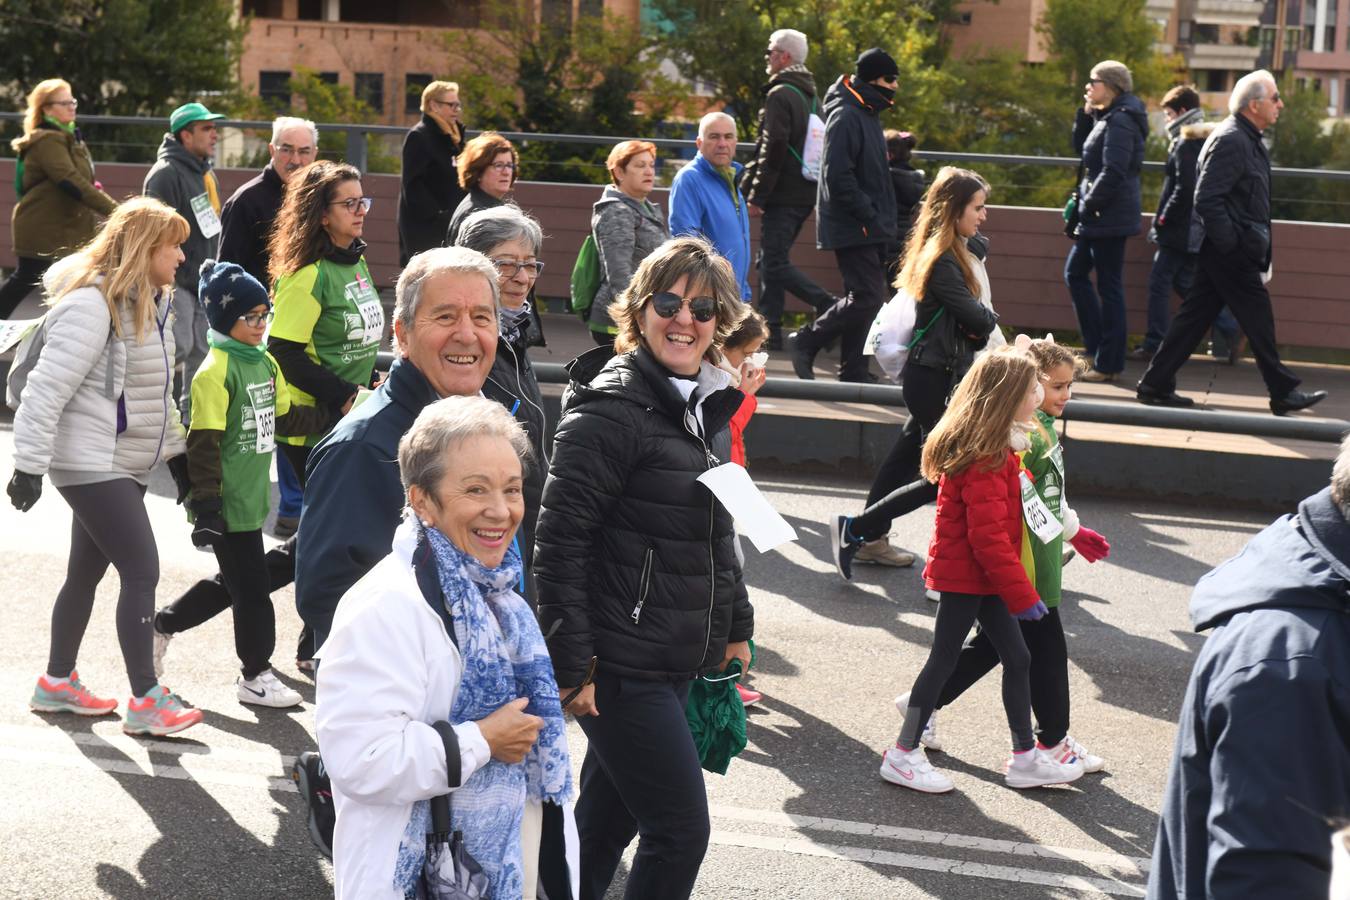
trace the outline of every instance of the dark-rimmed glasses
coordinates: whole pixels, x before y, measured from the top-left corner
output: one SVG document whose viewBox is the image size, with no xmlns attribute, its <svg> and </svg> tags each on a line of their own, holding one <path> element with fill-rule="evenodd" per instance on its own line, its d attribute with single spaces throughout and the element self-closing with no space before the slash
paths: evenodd
<svg viewBox="0 0 1350 900">
<path fill-rule="evenodd" d="M 273 319 L 273 311 L 269 310 L 262 313 L 246 313 L 238 318 L 250 327 L 258 327 L 270 323 Z"/>
<path fill-rule="evenodd" d="M 342 200 L 332 201 L 329 206 L 342 206 L 346 209 L 348 213 L 355 214 L 359 206 L 363 212 L 369 212 L 374 200 L 369 197 L 355 197 Z"/>
<path fill-rule="evenodd" d="M 675 317 L 686 303 L 693 318 L 698 322 L 705 323 L 714 319 L 717 313 L 717 300 L 712 297 L 704 297 L 684 298 L 672 292 L 666 291 L 652 294 L 650 300 L 653 309 L 659 317 L 667 319 Z"/>
<path fill-rule="evenodd" d="M 528 278 L 538 278 L 544 267 L 544 262 L 539 260 L 527 261 L 520 261 L 502 258 L 492 258 L 492 262 L 503 278 L 512 278 L 520 271 L 524 269 Z"/>
</svg>

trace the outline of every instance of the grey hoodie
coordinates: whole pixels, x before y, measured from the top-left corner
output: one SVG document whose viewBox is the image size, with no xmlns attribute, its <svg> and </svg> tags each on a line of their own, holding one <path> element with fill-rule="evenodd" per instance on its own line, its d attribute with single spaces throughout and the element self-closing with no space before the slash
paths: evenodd
<svg viewBox="0 0 1350 900">
<path fill-rule="evenodd" d="M 211 179 L 218 201 L 220 195 L 210 160 L 203 160 L 188 151 L 170 134 L 166 134 L 157 153 L 157 159 L 145 178 L 143 193 L 160 200 L 173 208 L 188 221 L 191 230 L 187 241 L 181 246 L 186 258 L 176 272 L 176 283 L 196 297 L 198 284 L 198 272 L 203 261 L 217 256 L 219 233 L 209 239 L 203 235 L 191 205 L 192 198 L 208 193 L 206 179 Z"/>
<path fill-rule="evenodd" d="M 629 196 L 613 185 L 607 185 L 600 199 L 594 204 L 591 226 L 602 268 L 602 281 L 591 307 L 592 330 L 600 330 L 601 326 L 614 324 L 607 309 L 612 300 L 626 288 L 641 261 L 670 237 L 669 230 L 659 207 L 649 201 L 639 201 Z"/>
</svg>

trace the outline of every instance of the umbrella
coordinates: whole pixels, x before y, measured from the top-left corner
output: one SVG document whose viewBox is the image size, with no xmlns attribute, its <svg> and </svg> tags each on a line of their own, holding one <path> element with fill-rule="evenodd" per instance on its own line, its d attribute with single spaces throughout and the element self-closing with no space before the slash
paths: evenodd
<svg viewBox="0 0 1350 900">
<path fill-rule="evenodd" d="M 416 894 L 418 900 L 491 900 L 489 880 L 481 867 L 465 849 L 462 834 L 451 829 L 450 798 L 448 794 L 430 800 L 432 827 L 427 836 L 427 851 L 422 875 Z"/>
</svg>

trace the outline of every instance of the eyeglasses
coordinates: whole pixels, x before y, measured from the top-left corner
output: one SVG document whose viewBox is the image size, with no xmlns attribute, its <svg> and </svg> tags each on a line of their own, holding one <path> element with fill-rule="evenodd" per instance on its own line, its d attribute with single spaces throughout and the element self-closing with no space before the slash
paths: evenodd
<svg viewBox="0 0 1350 900">
<path fill-rule="evenodd" d="M 1087 83 L 1091 85 L 1101 84 L 1105 84 L 1104 80 L 1097 78 L 1088 78 Z"/>
<path fill-rule="evenodd" d="M 269 310 L 262 313 L 250 313 L 240 316 L 239 319 L 251 327 L 258 327 L 270 323 L 273 319 L 273 311 Z"/>
<path fill-rule="evenodd" d="M 1281 101 L 1281 95 L 1277 92 L 1268 97 L 1263 98 L 1273 103 L 1277 103 Z"/>
<path fill-rule="evenodd" d="M 698 322 L 705 323 L 714 319 L 717 312 L 717 301 L 712 297 L 684 298 L 672 292 L 660 292 L 650 295 L 651 307 L 659 317 L 667 319 L 675 317 L 687 302 L 692 317 Z"/>
<path fill-rule="evenodd" d="M 459 101 L 446 101 L 437 99 L 432 102 L 454 109 L 462 109 L 462 103 Z"/>
<path fill-rule="evenodd" d="M 512 162 L 495 162 L 490 164 L 488 168 L 498 172 L 514 171 L 516 169 L 516 165 Z"/>
<path fill-rule="evenodd" d="M 544 267 L 544 262 L 536 260 L 532 261 L 519 261 L 502 258 L 492 258 L 492 262 L 503 278 L 512 278 L 523 269 L 529 278 L 537 278 L 541 273 Z"/>
<path fill-rule="evenodd" d="M 343 200 L 334 201 L 329 204 L 331 206 L 339 205 L 344 207 L 348 213 L 355 214 L 359 206 L 363 212 L 369 212 L 373 202 L 372 198 L 368 197 L 356 197 Z"/>
<path fill-rule="evenodd" d="M 60 101 L 51 101 L 46 105 L 51 105 L 67 107 L 75 110 L 78 106 L 78 101 L 73 99 L 70 100 Z"/>
<path fill-rule="evenodd" d="M 313 156 L 316 152 L 316 148 L 312 146 L 306 146 L 296 147 L 283 143 L 275 146 L 276 151 L 281 154 L 289 156 L 293 155 L 303 157 Z"/>
</svg>

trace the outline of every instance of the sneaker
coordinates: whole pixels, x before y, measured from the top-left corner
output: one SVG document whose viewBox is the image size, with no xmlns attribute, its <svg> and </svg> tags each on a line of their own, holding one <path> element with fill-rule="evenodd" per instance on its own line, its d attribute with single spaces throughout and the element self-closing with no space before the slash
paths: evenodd
<svg viewBox="0 0 1350 900">
<path fill-rule="evenodd" d="M 1094 773 L 1102 771 L 1105 766 L 1104 759 L 1089 752 L 1070 735 L 1066 735 L 1061 742 L 1049 748 L 1041 747 L 1044 752 L 1060 762 L 1068 761 L 1075 758 L 1081 762 L 1084 773 Z"/>
<path fill-rule="evenodd" d="M 164 660 L 169 644 L 174 636 L 152 627 L 153 637 L 153 665 L 156 678 L 162 678 L 164 673 Z"/>
<path fill-rule="evenodd" d="M 303 701 L 302 695 L 280 681 L 270 667 L 252 679 L 244 679 L 241 675 L 237 680 L 237 694 L 239 701 L 243 703 L 276 708 L 294 707 Z"/>
<path fill-rule="evenodd" d="M 735 687 L 744 707 L 749 707 L 758 703 L 762 698 L 763 694 L 738 683 Z"/>
<path fill-rule="evenodd" d="M 126 734 L 162 736 L 174 734 L 201 722 L 203 717 L 201 711 L 192 707 L 160 683 L 142 697 L 133 697 L 128 700 L 123 729 Z"/>
<path fill-rule="evenodd" d="M 1005 782 L 1011 787 L 1019 789 L 1069 783 L 1075 781 L 1084 774 L 1083 763 L 1075 757 L 1070 760 L 1063 761 L 1052 758 L 1049 753 L 1038 748 L 1026 752 L 1013 754 L 1008 764 Z"/>
<path fill-rule="evenodd" d="M 945 793 L 954 789 L 954 784 L 950 779 L 933 768 L 927 759 L 923 747 L 917 747 L 908 753 L 896 745 L 884 752 L 880 770 L 881 777 L 888 782 L 925 793 Z"/>
<path fill-rule="evenodd" d="M 332 841 L 335 822 L 335 814 L 330 782 L 319 753 L 310 751 L 299 754 L 292 768 L 292 777 L 307 808 L 308 828 L 312 841 L 325 857 L 332 859 Z"/>
<path fill-rule="evenodd" d="M 943 743 L 938 735 L 936 724 L 938 715 L 934 709 L 920 736 L 920 744 L 929 750 L 941 752 L 943 748 Z M 903 717 L 907 712 L 909 703 L 910 691 L 894 698 L 894 704 Z"/>
<path fill-rule="evenodd" d="M 908 567 L 913 565 L 917 557 L 913 554 L 893 547 L 887 538 L 883 537 L 873 541 L 865 542 L 855 553 L 853 562 L 874 564 L 892 567 Z"/>
<path fill-rule="evenodd" d="M 39 712 L 67 712 L 85 716 L 100 716 L 113 712 L 117 706 L 117 700 L 96 696 L 81 683 L 77 672 L 72 670 L 68 679 L 61 681 L 52 679 L 44 673 L 39 678 L 29 705 L 32 710 Z"/>
<path fill-rule="evenodd" d="M 835 526 L 831 533 L 831 554 L 837 570 L 842 578 L 847 581 L 851 581 L 851 567 L 854 557 L 864 545 L 850 536 L 848 531 L 851 521 L 850 517 L 840 515 L 835 517 Z"/>
</svg>

